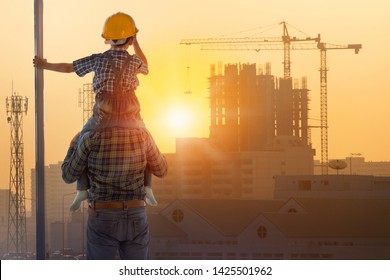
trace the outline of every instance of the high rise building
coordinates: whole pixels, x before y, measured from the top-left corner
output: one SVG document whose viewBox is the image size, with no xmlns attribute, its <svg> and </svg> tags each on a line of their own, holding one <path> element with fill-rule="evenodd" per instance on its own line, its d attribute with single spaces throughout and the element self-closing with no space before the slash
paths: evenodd
<svg viewBox="0 0 390 280">
<path fill-rule="evenodd" d="M 78 212 L 72 214 L 69 210 L 69 207 L 73 200 L 76 193 L 76 188 L 75 184 L 67 184 L 62 180 L 61 162 L 44 167 L 45 169 L 45 207 L 46 229 L 47 251 L 52 252 L 60 249 L 67 248 L 71 241 L 70 231 L 73 231 L 72 224 L 73 220 L 79 220 L 78 216 L 81 216 L 86 213 L 83 206 Z M 32 194 L 36 193 L 36 189 L 35 170 L 32 168 L 31 177 Z M 36 201 L 32 200 L 32 219 L 36 221 Z M 84 232 L 80 230 L 80 234 L 74 237 L 81 240 Z"/>
<path fill-rule="evenodd" d="M 210 129 L 210 138 L 214 140 L 227 151 L 262 151 L 267 149 L 267 145 L 271 144 L 276 136 L 293 136 L 304 145 L 308 145 L 308 91 L 306 87 L 306 79 L 302 79 L 302 89 L 298 88 L 298 82 L 293 89 L 292 78 L 281 78 L 277 80 L 270 73 L 270 67 L 267 63 L 266 73 L 257 73 L 256 64 L 230 64 L 225 66 L 224 75 L 215 73 L 215 66 L 211 66 L 210 87 L 210 108 L 211 112 Z"/>
</svg>

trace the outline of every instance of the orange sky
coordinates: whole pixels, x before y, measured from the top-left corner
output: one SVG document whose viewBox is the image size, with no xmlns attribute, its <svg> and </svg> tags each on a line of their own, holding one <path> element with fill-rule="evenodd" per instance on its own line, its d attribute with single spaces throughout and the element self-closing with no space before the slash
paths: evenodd
<svg viewBox="0 0 390 280">
<path fill-rule="evenodd" d="M 259 52 L 239 51 L 235 52 L 201 51 L 199 45 L 185 46 L 179 44 L 182 38 L 203 38 L 225 36 L 282 36 L 282 30 L 278 23 L 284 20 L 294 27 L 289 29 L 291 36 L 304 37 L 320 34 L 324 42 L 339 44 L 362 44 L 363 48 L 357 56 L 350 50 L 328 51 L 328 110 L 329 158 L 344 158 L 353 153 L 362 153 L 367 161 L 390 161 L 390 155 L 390 85 L 388 78 L 390 59 L 390 16 L 390 2 L 386 0 L 371 1 L 335 0 L 322 1 L 304 0 L 287 1 L 231 0 L 174 0 L 170 1 L 150 0 L 139 1 L 107 0 L 53 0 L 44 2 L 44 55 L 51 62 L 69 62 L 93 53 L 104 51 L 107 47 L 100 36 L 104 21 L 108 15 L 121 11 L 132 14 L 140 30 L 138 39 L 149 61 L 150 75 L 140 77 L 141 86 L 136 90 L 141 103 L 143 119 L 163 152 L 174 152 L 175 137 L 207 137 L 209 124 L 208 91 L 207 79 L 210 65 L 220 62 L 227 63 L 272 63 L 272 75 L 283 76 L 283 53 L 279 51 Z M 0 153 L 0 188 L 8 188 L 9 175 L 10 127 L 6 119 L 5 99 L 14 91 L 29 98 L 29 110 L 24 119 L 25 164 L 26 184 L 30 186 L 30 171 L 35 165 L 35 145 L 34 70 L 31 63 L 34 53 L 34 27 L 33 0 L 6 1 L 0 12 L 2 35 L 0 78 Z M 73 74 L 62 74 L 45 71 L 45 145 L 46 165 L 56 163 L 64 158 L 70 138 L 82 128 L 82 110 L 78 105 L 78 93 L 83 84 L 91 82 L 92 76 L 80 78 Z M 319 70 L 320 59 L 318 51 L 291 51 L 291 73 L 294 78 L 307 77 L 311 100 L 310 125 L 319 125 Z M 312 131 L 312 140 L 319 159 L 320 155 L 319 129 Z M 181 113 L 182 123 L 174 124 L 170 120 Z M 192 94 L 183 94 L 187 90 L 191 90 Z M 271 26 L 275 26 L 273 30 L 266 31 Z"/>
</svg>

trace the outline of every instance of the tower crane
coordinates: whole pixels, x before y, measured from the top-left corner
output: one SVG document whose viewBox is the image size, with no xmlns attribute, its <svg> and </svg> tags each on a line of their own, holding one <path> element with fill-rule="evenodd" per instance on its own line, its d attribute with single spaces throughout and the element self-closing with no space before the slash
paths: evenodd
<svg viewBox="0 0 390 280">
<path fill-rule="evenodd" d="M 253 50 L 257 52 L 268 50 L 284 50 L 284 79 L 291 78 L 290 57 L 290 50 L 320 50 L 320 90 L 321 140 L 321 168 L 323 176 L 328 174 L 328 138 L 327 103 L 327 70 L 326 55 L 328 50 L 354 49 L 356 55 L 363 46 L 360 44 L 350 44 L 346 45 L 332 44 L 321 42 L 321 37 L 319 33 L 317 37 L 310 37 L 302 38 L 290 37 L 287 28 L 286 22 L 280 22 L 283 26 L 283 33 L 282 37 L 255 37 L 233 38 L 228 38 L 224 37 L 220 38 L 194 39 L 185 39 L 181 40 L 180 44 L 190 45 L 193 44 L 201 44 L 201 50 Z M 305 41 L 313 41 L 316 43 L 305 43 Z"/>
<path fill-rule="evenodd" d="M 360 44 L 339 45 L 323 43 L 318 42 L 317 47 L 320 51 L 320 114 L 321 122 L 320 126 L 321 130 L 321 164 L 322 174 L 324 175 L 328 174 L 328 128 L 327 105 L 327 70 L 328 72 L 326 54 L 327 56 L 327 50 L 353 49 L 354 49 L 356 55 L 363 46 Z"/>
<path fill-rule="evenodd" d="M 283 43 L 284 57 L 283 63 L 284 65 L 284 78 L 286 79 L 291 78 L 291 66 L 290 57 L 291 43 L 295 42 L 312 41 L 319 42 L 320 38 L 319 37 L 307 37 L 303 38 L 291 37 L 288 32 L 287 23 L 284 21 L 279 24 L 283 25 L 283 33 L 282 37 L 253 37 L 231 38 L 222 37 L 220 38 L 190 39 L 182 39 L 180 44 L 190 45 L 195 44 L 200 44 L 209 46 L 211 50 L 212 49 L 218 50 L 225 45 L 229 48 L 229 47 L 233 47 L 233 48 L 237 45 L 243 45 L 264 44 L 270 44 L 271 47 L 277 43 Z M 203 45 L 202 48 L 204 50 L 207 48 Z"/>
</svg>

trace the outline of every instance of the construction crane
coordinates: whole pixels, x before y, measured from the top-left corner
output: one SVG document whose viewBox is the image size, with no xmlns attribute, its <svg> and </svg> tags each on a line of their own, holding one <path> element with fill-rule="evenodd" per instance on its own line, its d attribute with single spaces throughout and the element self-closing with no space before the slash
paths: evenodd
<svg viewBox="0 0 390 280">
<path fill-rule="evenodd" d="M 22 258 L 27 251 L 26 213 L 25 198 L 24 158 L 23 129 L 23 113 L 27 114 L 28 102 L 27 97 L 20 96 L 13 93 L 11 97 L 7 97 L 6 102 L 7 120 L 10 124 L 11 128 L 11 149 L 10 172 L 9 195 L 8 229 L 7 246 L 7 252 L 16 254 L 16 258 Z"/>
<path fill-rule="evenodd" d="M 320 123 L 321 131 L 321 167 L 323 176 L 328 174 L 328 128 L 327 105 L 327 70 L 328 72 L 327 63 L 327 50 L 354 49 L 356 55 L 362 47 L 362 44 L 337 45 L 318 42 L 317 47 L 320 51 L 320 107 L 321 125 Z"/>
<path fill-rule="evenodd" d="M 321 138 L 321 168 L 323 176 L 328 174 L 328 134 L 327 111 L 327 70 L 326 58 L 327 50 L 354 49 L 356 55 L 363 46 L 359 44 L 340 45 L 321 42 L 321 37 L 319 33 L 317 37 L 310 37 L 302 38 L 290 37 L 287 29 L 286 22 L 282 22 L 283 26 L 283 33 L 282 37 L 266 37 L 222 38 L 192 39 L 184 39 L 179 43 L 188 45 L 195 44 L 201 44 L 201 50 L 253 50 L 257 52 L 261 51 L 278 50 L 284 50 L 284 79 L 291 78 L 290 54 L 290 50 L 320 50 L 320 90 Z M 315 41 L 312 43 L 305 43 L 305 41 Z"/>
<path fill-rule="evenodd" d="M 222 50 L 224 47 L 224 45 L 231 50 L 234 49 L 238 50 L 237 46 L 240 45 L 244 47 L 249 44 L 251 46 L 256 43 L 260 48 L 256 51 L 263 50 L 263 47 L 269 45 L 271 50 L 273 46 L 279 46 L 275 43 L 283 43 L 284 57 L 283 63 L 284 65 L 284 78 L 286 79 L 291 78 L 291 66 L 290 57 L 291 43 L 308 41 L 312 41 L 319 42 L 320 38 L 319 37 L 307 37 L 303 38 L 291 37 L 288 32 L 287 23 L 284 21 L 279 24 L 283 25 L 283 35 L 280 37 L 254 37 L 232 38 L 220 37 L 222 38 L 191 39 L 182 39 L 180 44 L 190 45 L 195 44 L 200 44 L 210 46 L 209 50 Z M 206 47 L 202 45 L 202 50 L 206 50 Z"/>
</svg>

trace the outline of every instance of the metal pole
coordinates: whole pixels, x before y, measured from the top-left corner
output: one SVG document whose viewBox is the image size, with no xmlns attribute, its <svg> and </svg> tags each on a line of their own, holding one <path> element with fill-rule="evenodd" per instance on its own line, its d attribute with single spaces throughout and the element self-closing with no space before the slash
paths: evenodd
<svg viewBox="0 0 390 280">
<path fill-rule="evenodd" d="M 73 195 L 78 193 L 76 192 L 70 192 L 72 193 L 67 193 L 63 195 L 62 202 L 62 219 L 63 225 L 62 242 L 62 255 L 65 255 L 64 251 L 65 247 L 65 213 L 64 209 L 65 197 L 73 194 Z M 66 226 L 66 233 L 68 233 L 68 229 Z"/>
<path fill-rule="evenodd" d="M 43 124 L 44 116 L 43 79 L 43 69 L 35 68 L 35 129 L 36 151 L 36 231 L 36 258 L 39 260 L 44 260 L 46 256 L 45 249 L 45 217 L 44 208 L 45 203 L 44 196 L 44 129 Z M 35 55 L 38 56 L 43 57 L 43 0 L 34 0 L 34 41 Z"/>
<path fill-rule="evenodd" d="M 86 201 L 83 201 L 82 204 L 82 254 L 84 258 L 85 252 L 85 245 L 84 247 L 85 239 L 85 213 L 84 202 Z"/>
</svg>

